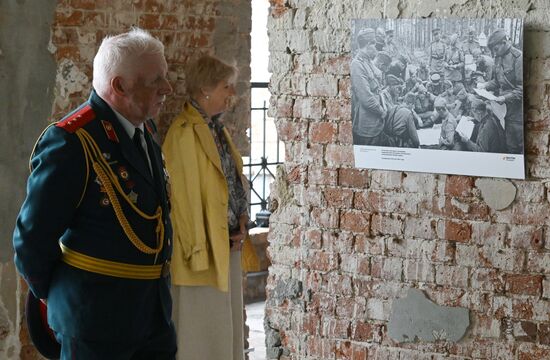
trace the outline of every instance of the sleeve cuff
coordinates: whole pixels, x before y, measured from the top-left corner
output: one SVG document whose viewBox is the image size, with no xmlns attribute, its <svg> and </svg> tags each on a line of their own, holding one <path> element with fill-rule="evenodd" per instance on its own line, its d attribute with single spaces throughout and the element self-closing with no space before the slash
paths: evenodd
<svg viewBox="0 0 550 360">
<path fill-rule="evenodd" d="M 206 250 L 204 249 L 194 249 L 193 253 L 190 258 L 189 264 L 192 271 L 203 271 L 208 269 L 208 255 Z"/>
</svg>

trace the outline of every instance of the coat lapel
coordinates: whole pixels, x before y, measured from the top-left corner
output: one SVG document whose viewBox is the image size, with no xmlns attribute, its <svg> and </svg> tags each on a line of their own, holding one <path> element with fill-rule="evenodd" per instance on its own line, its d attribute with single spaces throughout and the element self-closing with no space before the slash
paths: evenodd
<svg viewBox="0 0 550 360">
<path fill-rule="evenodd" d="M 100 120 L 106 120 L 110 122 L 114 129 L 122 155 L 135 170 L 142 176 L 154 187 L 155 183 L 147 164 L 144 160 L 125 130 L 112 110 L 93 90 L 89 100 L 97 115 Z"/>
</svg>

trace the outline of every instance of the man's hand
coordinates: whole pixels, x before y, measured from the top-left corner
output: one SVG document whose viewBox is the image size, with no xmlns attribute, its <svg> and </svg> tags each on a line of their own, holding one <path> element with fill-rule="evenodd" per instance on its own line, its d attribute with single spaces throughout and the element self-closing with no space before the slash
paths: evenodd
<svg viewBox="0 0 550 360">
<path fill-rule="evenodd" d="M 495 101 L 502 104 L 503 103 L 505 102 L 505 98 L 504 96 L 500 96 L 496 98 Z"/>
<path fill-rule="evenodd" d="M 43 304 L 47 306 L 47 299 L 40 299 L 40 300 Z"/>
</svg>

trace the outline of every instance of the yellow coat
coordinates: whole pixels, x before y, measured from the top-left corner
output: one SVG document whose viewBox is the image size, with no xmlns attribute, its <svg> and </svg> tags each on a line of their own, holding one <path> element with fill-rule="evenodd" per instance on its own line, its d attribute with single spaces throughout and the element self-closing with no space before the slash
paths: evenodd
<svg viewBox="0 0 550 360">
<path fill-rule="evenodd" d="M 174 243 L 171 269 L 173 285 L 211 286 L 223 291 L 228 291 L 229 253 L 229 238 L 227 218 L 228 190 L 218 151 L 210 129 L 198 111 L 191 104 L 185 104 L 184 109 L 174 120 L 167 133 L 163 148 L 171 185 L 171 216 L 174 233 Z M 242 174 L 242 159 L 225 128 L 224 133 L 239 174 Z"/>
</svg>

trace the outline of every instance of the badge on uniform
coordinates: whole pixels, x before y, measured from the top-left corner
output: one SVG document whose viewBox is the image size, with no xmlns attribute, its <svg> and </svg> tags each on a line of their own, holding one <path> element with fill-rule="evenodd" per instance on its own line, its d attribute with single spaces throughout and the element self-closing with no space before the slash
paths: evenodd
<svg viewBox="0 0 550 360">
<path fill-rule="evenodd" d="M 128 195 L 128 198 L 135 204 L 137 204 L 138 198 L 138 194 L 136 193 L 132 190 Z"/>
<path fill-rule="evenodd" d="M 119 140 L 115 131 L 115 130 L 110 122 L 105 120 L 101 120 L 101 122 L 106 133 L 108 139 L 114 142 L 119 143 Z"/>
<path fill-rule="evenodd" d="M 118 169 L 119 176 L 125 181 L 129 179 L 129 174 L 127 170 L 124 166 L 119 166 Z"/>
</svg>

